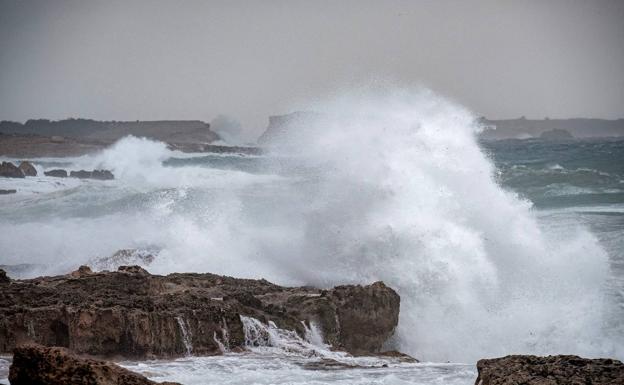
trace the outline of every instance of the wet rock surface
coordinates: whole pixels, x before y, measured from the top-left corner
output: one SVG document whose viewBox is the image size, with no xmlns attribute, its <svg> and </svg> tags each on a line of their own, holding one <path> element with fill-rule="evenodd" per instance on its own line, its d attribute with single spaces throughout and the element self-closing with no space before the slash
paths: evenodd
<svg viewBox="0 0 624 385">
<path fill-rule="evenodd" d="M 83 170 L 77 171 L 71 171 L 69 175 L 70 177 L 82 179 L 111 180 L 115 178 L 111 171 L 107 170 L 95 170 L 91 171 Z"/>
<path fill-rule="evenodd" d="M 0 163 L 0 177 L 15 178 L 24 178 L 25 176 L 21 169 L 10 162 L 4 162 Z"/>
<path fill-rule="evenodd" d="M 518 384 L 535 385 L 609 385 L 624 384 L 624 364 L 618 360 L 608 359 L 587 359 L 571 355 L 562 355 L 542 357 L 529 355 L 512 355 L 500 358 L 479 360 L 477 364 L 478 377 L 474 385 L 514 385 Z"/>
<path fill-rule="evenodd" d="M 25 176 L 37 176 L 37 172 L 35 168 L 30 162 L 26 161 L 22 161 L 18 167 L 22 172 Z"/>
<path fill-rule="evenodd" d="M 14 350 L 13 362 L 10 368 L 9 377 L 11 385 L 114 385 L 144 385 L 159 384 L 141 375 L 120 367 L 112 363 L 78 356 L 63 348 L 42 346 L 33 344 L 27 344 L 19 347 Z M 174 385 L 177 383 L 163 382 L 162 385 Z"/>
<path fill-rule="evenodd" d="M 377 353 L 396 327 L 399 313 L 399 295 L 380 282 L 367 286 L 340 286 L 328 291 L 306 287 L 292 288 L 282 287 L 264 280 L 240 279 L 210 274 L 176 273 L 165 276 L 152 275 L 139 266 L 124 266 L 113 272 L 94 272 L 86 266 L 69 275 L 0 282 L 0 352 L 8 352 L 22 343 L 33 342 L 48 346 L 66 347 L 78 353 L 106 357 L 146 358 L 181 356 L 190 353 L 197 355 L 221 354 L 223 349 L 236 350 L 245 347 L 245 338 L 241 316 L 253 317 L 265 323 L 272 321 L 279 327 L 305 335 L 307 325 L 313 323 L 319 327 L 328 343 L 334 347 L 356 354 Z"/>
<path fill-rule="evenodd" d="M 18 191 L 15 189 L 0 189 L 0 195 L 5 195 L 14 194 Z"/>
<path fill-rule="evenodd" d="M 46 176 L 55 177 L 66 178 L 68 175 L 67 171 L 62 169 L 53 169 L 55 170 L 45 171 L 44 170 L 44 175 Z"/>
</svg>

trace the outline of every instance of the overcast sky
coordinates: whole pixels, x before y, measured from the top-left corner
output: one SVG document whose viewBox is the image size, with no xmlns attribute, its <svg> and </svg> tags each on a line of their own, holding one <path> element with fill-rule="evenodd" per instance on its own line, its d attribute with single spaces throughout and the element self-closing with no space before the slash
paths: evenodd
<svg viewBox="0 0 624 385">
<path fill-rule="evenodd" d="M 624 1 L 310 1 L 55 1 L 0 0 L 0 119 L 21 121 L 41 117 L 49 118 L 84 117 L 109 120 L 194 119 L 210 120 L 222 112 L 241 120 L 247 128 L 264 128 L 268 115 L 288 112 L 310 100 L 316 100 L 348 88 L 377 81 L 388 81 L 405 86 L 424 85 L 490 118 L 526 116 L 624 118 Z"/>
</svg>

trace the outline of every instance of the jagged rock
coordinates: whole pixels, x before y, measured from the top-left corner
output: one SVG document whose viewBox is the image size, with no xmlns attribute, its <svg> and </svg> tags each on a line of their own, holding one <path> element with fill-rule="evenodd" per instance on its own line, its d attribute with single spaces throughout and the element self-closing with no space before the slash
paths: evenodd
<svg viewBox="0 0 624 385">
<path fill-rule="evenodd" d="M 68 175 L 66 170 L 60 169 L 53 169 L 55 170 L 45 171 L 44 170 L 44 175 L 46 176 L 55 177 L 66 178 Z"/>
<path fill-rule="evenodd" d="M 2 162 L 0 165 L 0 176 L 2 177 L 17 178 L 25 178 L 24 174 L 21 169 L 20 169 L 12 163 L 10 162 Z"/>
<path fill-rule="evenodd" d="M 18 167 L 22 172 L 25 176 L 37 176 L 37 172 L 35 168 L 30 162 L 26 161 L 22 161 Z"/>
<path fill-rule="evenodd" d="M 109 362 L 79 357 L 66 349 L 58 347 L 48 347 L 32 344 L 26 344 L 15 349 L 12 363 L 9 374 L 10 385 L 65 385 L 69 384 L 76 385 L 146 385 L 159 384 L 131 371 Z M 163 382 L 162 385 L 180 385 L 172 382 Z"/>
<path fill-rule="evenodd" d="M 23 280 L 13 280 L 0 291 L 0 353 L 7 352 L 22 343 L 33 342 L 49 346 L 67 347 L 78 353 L 102 356 L 120 356 L 130 358 L 168 357 L 186 355 L 191 347 L 193 354 L 204 355 L 221 354 L 224 346 L 233 351 L 244 349 L 245 337 L 241 316 L 253 317 L 265 323 L 272 322 L 281 328 L 297 332 L 303 338 L 307 327 L 313 323 L 318 326 L 328 343 L 336 348 L 359 354 L 379 352 L 383 343 L 393 332 L 398 320 L 399 296 L 381 282 L 368 286 L 341 286 L 329 291 L 306 287 L 288 288 L 275 285 L 265 280 L 239 279 L 211 274 L 176 273 L 165 276 L 152 275 L 138 266 L 125 266 L 114 272 L 89 273 L 84 267 L 83 273 Z"/>
<path fill-rule="evenodd" d="M 18 191 L 14 189 L 0 189 L 0 195 L 3 195 L 14 194 Z"/>
<path fill-rule="evenodd" d="M 114 175 L 108 170 L 94 170 L 92 171 L 80 170 L 78 171 L 71 171 L 69 175 L 70 177 L 82 179 L 110 180 L 114 179 Z"/>
<path fill-rule="evenodd" d="M 571 355 L 561 355 L 544 357 L 528 355 L 511 355 L 502 358 L 482 359 L 477 362 L 478 377 L 474 385 L 515 385 L 519 384 L 534 385 L 583 385 L 587 384 L 598 385 L 615 385 L 624 384 L 624 364 L 618 360 L 608 359 L 587 359 Z"/>
</svg>

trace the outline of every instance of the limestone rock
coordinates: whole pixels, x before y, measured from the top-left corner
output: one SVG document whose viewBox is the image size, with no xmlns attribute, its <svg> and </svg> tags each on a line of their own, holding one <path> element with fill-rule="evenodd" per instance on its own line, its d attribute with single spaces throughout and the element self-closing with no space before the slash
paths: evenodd
<svg viewBox="0 0 624 385">
<path fill-rule="evenodd" d="M 159 384 L 141 375 L 109 362 L 79 357 L 66 349 L 57 347 L 45 347 L 33 344 L 27 344 L 19 347 L 14 350 L 13 362 L 10 368 L 9 379 L 11 385 L 101 385 L 146 385 Z M 177 383 L 163 382 L 162 385 L 174 385 Z"/>
<path fill-rule="evenodd" d="M 6 353 L 23 343 L 32 342 L 48 346 L 68 347 L 77 353 L 106 357 L 148 358 L 181 356 L 186 354 L 209 355 L 221 354 L 224 348 L 237 352 L 245 347 L 245 336 L 241 316 L 252 317 L 264 323 L 273 322 L 280 328 L 294 331 L 302 337 L 313 323 L 321 330 L 326 342 L 337 348 L 356 354 L 378 353 L 386 339 L 393 333 L 398 321 L 399 296 L 381 282 L 366 286 L 352 285 L 323 290 L 307 287 L 281 287 L 265 280 L 239 279 L 211 274 L 176 273 L 165 276 L 152 275 L 139 266 L 123 266 L 113 272 L 92 272 L 86 266 L 69 275 L 21 280 L 13 280 L 0 291 L 0 353 Z"/>
<path fill-rule="evenodd" d="M 624 384 L 624 364 L 618 360 L 608 359 L 587 359 L 571 355 L 561 355 L 544 357 L 529 355 L 511 355 L 502 358 L 486 359 L 479 360 L 477 364 L 478 377 L 474 385 L 514 385 L 518 384 L 535 385 L 615 385 Z"/>
</svg>

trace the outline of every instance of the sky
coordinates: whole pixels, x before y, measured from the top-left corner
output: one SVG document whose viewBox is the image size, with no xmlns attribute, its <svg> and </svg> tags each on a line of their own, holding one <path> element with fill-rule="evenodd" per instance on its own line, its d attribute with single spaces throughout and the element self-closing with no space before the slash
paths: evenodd
<svg viewBox="0 0 624 385">
<path fill-rule="evenodd" d="M 0 120 L 80 117 L 107 120 L 199 119 L 209 121 L 219 114 L 229 115 L 251 130 L 266 128 L 267 116 L 291 112 L 310 101 L 317 101 L 343 91 L 378 82 L 410 88 L 426 87 L 490 118 L 546 118 L 590 117 L 614 119 L 624 117 L 624 1 L 578 1 L 574 0 L 530 1 L 250 1 L 130 1 L 0 0 Z"/>
</svg>

